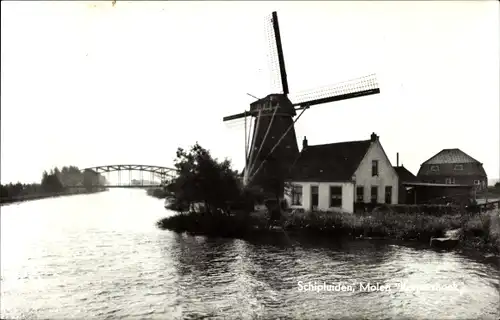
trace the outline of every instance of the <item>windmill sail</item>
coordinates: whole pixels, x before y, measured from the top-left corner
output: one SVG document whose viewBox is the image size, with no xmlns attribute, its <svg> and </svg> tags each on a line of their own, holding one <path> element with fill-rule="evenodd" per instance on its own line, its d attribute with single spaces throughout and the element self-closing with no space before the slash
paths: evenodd
<svg viewBox="0 0 500 320">
<path fill-rule="evenodd" d="M 333 86 L 326 87 L 296 95 L 291 100 L 288 96 L 289 91 L 280 31 L 276 12 L 272 12 L 266 19 L 266 28 L 269 45 L 268 57 L 270 62 L 271 76 L 274 92 L 250 104 L 250 110 L 222 118 L 226 121 L 239 119 L 246 121 L 246 117 L 252 117 L 253 127 L 252 134 L 246 132 L 247 128 L 245 124 L 245 157 L 244 184 L 256 186 L 266 192 L 277 192 L 294 163 L 299 154 L 297 139 L 294 126 L 305 110 L 314 105 L 380 93 L 376 78 L 372 75 L 340 83 Z"/>
<path fill-rule="evenodd" d="M 287 77 L 285 66 L 281 37 L 277 14 L 276 12 L 271 12 L 273 13 L 266 18 L 266 28 L 267 38 L 269 45 L 268 57 L 271 71 L 271 83 L 273 87 L 278 89 L 278 93 L 288 94 L 289 92 Z"/>
<path fill-rule="evenodd" d="M 377 80 L 376 74 L 366 76 L 338 83 L 332 86 L 323 87 L 300 93 L 291 98 L 295 107 L 299 107 L 296 109 L 302 109 L 302 108 L 320 104 L 343 100 L 380 93 L 380 91 Z"/>
</svg>

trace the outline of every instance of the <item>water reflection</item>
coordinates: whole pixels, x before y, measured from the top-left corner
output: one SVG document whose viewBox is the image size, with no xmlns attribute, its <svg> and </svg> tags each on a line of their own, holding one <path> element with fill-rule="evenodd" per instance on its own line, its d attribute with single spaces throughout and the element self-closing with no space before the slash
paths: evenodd
<svg viewBox="0 0 500 320">
<path fill-rule="evenodd" d="M 333 242 L 315 240 L 313 245 L 303 239 L 290 238 L 293 244 L 277 237 L 272 245 L 260 239 L 249 242 L 239 240 L 209 239 L 185 236 L 176 236 L 179 253 L 177 268 L 182 279 L 180 285 L 183 289 L 183 316 L 221 315 L 232 316 L 236 310 L 241 317 L 280 317 L 289 316 L 293 318 L 343 317 L 349 309 L 349 317 L 371 318 L 434 317 L 458 319 L 472 317 L 495 318 L 497 314 L 498 298 L 498 275 L 484 265 L 473 262 L 466 263 L 467 259 L 455 253 L 440 253 L 415 247 L 405 247 L 380 241 Z M 298 281 L 304 284 L 312 282 L 342 283 L 359 289 L 360 282 L 391 286 L 392 290 L 385 292 L 298 292 Z M 409 291 L 411 287 L 430 285 L 449 286 L 453 282 L 460 291 Z M 473 292 L 482 291 L 486 300 L 478 300 Z M 407 291 L 397 291 L 397 285 L 406 284 Z M 473 304 L 478 304 L 474 310 L 468 310 Z M 481 310 L 480 304 L 490 311 Z"/>
<path fill-rule="evenodd" d="M 88 319 L 184 319 L 212 316 L 232 318 L 379 318 L 498 319 L 499 292 L 497 267 L 473 256 L 428 250 L 426 245 L 404 245 L 400 243 L 377 241 L 333 241 L 329 239 L 309 239 L 279 233 L 249 241 L 186 236 L 156 229 L 154 221 L 167 214 L 160 201 L 146 196 L 142 190 L 115 190 L 110 193 L 35 201 L 14 206 L 2 207 L 1 222 L 1 252 L 2 256 L 1 305 L 2 317 L 15 318 Z M 397 290 L 368 292 L 352 291 L 330 292 L 299 291 L 299 281 L 303 283 L 339 283 L 347 285 L 361 282 L 386 285 L 404 283 L 409 287 L 455 284 L 460 291 Z"/>
</svg>

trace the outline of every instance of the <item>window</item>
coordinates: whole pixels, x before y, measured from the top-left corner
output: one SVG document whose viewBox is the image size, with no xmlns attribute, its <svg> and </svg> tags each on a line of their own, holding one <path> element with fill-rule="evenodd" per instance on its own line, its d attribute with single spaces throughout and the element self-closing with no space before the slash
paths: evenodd
<svg viewBox="0 0 500 320">
<path fill-rule="evenodd" d="M 330 186 L 330 207 L 342 207 L 342 187 L 340 186 Z"/>
<path fill-rule="evenodd" d="M 455 184 L 455 178 L 446 178 L 445 180 L 445 184 Z"/>
<path fill-rule="evenodd" d="M 378 160 L 372 160 L 372 176 L 378 176 Z"/>
<path fill-rule="evenodd" d="M 431 165 L 430 170 L 433 172 L 439 172 L 439 166 L 437 165 Z"/>
<path fill-rule="evenodd" d="M 385 189 L 385 203 L 387 204 L 391 204 L 392 202 L 392 186 L 386 186 Z"/>
<path fill-rule="evenodd" d="M 454 165 L 454 170 L 457 171 L 462 171 L 463 169 L 463 165 L 461 164 L 458 164 Z"/>
<path fill-rule="evenodd" d="M 293 187 L 292 185 L 292 205 L 298 205 L 298 206 L 302 205 L 302 186 L 298 185 L 294 185 Z"/>
<path fill-rule="evenodd" d="M 474 185 L 476 190 L 480 190 L 481 188 L 481 181 L 479 180 L 474 180 Z"/>
<path fill-rule="evenodd" d="M 372 203 L 376 203 L 378 199 L 378 187 L 376 186 L 372 186 L 371 189 L 371 201 Z"/>
<path fill-rule="evenodd" d="M 318 206 L 319 198 L 319 193 L 318 186 L 311 186 L 311 206 L 314 208 Z"/>
<path fill-rule="evenodd" d="M 356 189 L 356 202 L 364 202 L 364 187 L 362 186 L 358 186 Z"/>
</svg>

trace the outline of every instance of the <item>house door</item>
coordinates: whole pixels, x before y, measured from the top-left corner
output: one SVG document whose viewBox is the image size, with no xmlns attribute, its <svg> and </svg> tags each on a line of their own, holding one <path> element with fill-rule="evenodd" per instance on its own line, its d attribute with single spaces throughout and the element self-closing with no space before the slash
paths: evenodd
<svg viewBox="0 0 500 320">
<path fill-rule="evenodd" d="M 378 187 L 376 186 L 372 186 L 371 189 L 371 203 L 376 204 L 378 201 Z"/>
<path fill-rule="evenodd" d="M 386 186 L 385 189 L 385 203 L 388 204 L 392 204 L 392 186 Z"/>
<path fill-rule="evenodd" d="M 319 190 L 318 186 L 311 186 L 311 209 L 315 209 L 318 207 L 319 201 Z"/>
</svg>

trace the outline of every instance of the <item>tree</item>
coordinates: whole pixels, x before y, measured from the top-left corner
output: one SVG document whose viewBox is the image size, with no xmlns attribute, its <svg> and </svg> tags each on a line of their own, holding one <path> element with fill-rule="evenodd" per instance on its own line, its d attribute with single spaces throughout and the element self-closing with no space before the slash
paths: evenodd
<svg viewBox="0 0 500 320">
<path fill-rule="evenodd" d="M 238 177 L 237 172 L 232 170 L 230 161 L 226 160 L 219 162 L 211 156 L 209 151 L 203 148 L 197 143 L 188 151 L 179 148 L 176 154 L 175 167 L 179 170 L 179 174 L 177 178 L 173 179 L 167 187 L 167 191 L 173 193 L 177 201 L 177 205 L 183 207 L 190 207 L 193 203 L 200 202 L 205 203 L 205 208 L 208 213 L 212 213 L 219 209 L 226 210 L 228 202 L 233 202 L 240 201 L 242 197 L 242 189 Z"/>
<path fill-rule="evenodd" d="M 42 177 L 41 184 L 43 185 L 47 185 L 48 180 L 48 176 L 49 176 L 46 170 L 45 169 L 42 175 Z"/>
<path fill-rule="evenodd" d="M 48 174 L 46 170 L 45 172 L 44 170 L 41 183 L 41 187 L 43 191 L 51 193 L 61 192 L 63 190 L 63 186 L 61 182 L 55 173 L 52 169 Z"/>
<path fill-rule="evenodd" d="M 61 172 L 56 166 L 54 169 L 54 175 L 58 178 L 61 183 L 62 183 L 62 179 L 61 179 L 62 177 Z"/>
<path fill-rule="evenodd" d="M 99 183 L 97 173 L 91 170 L 85 170 L 83 174 L 83 186 L 84 186 L 86 190 L 90 191 L 97 187 Z"/>
<path fill-rule="evenodd" d="M 11 195 L 9 195 L 9 190 L 8 186 L 4 185 L 0 185 L 0 197 L 1 199 L 6 198 L 7 198 Z"/>
<path fill-rule="evenodd" d="M 19 196 L 23 196 L 35 194 L 52 193 L 63 192 L 66 186 L 75 186 L 82 185 L 83 175 L 76 166 L 65 166 L 60 170 L 56 167 L 50 170 L 50 172 L 44 171 L 42 175 L 41 184 L 22 184 L 19 182 L 15 184 L 10 183 L 6 185 L 0 185 L 0 198 L 2 202 L 12 200 Z M 98 175 L 99 181 L 105 182 L 105 178 Z"/>
</svg>

